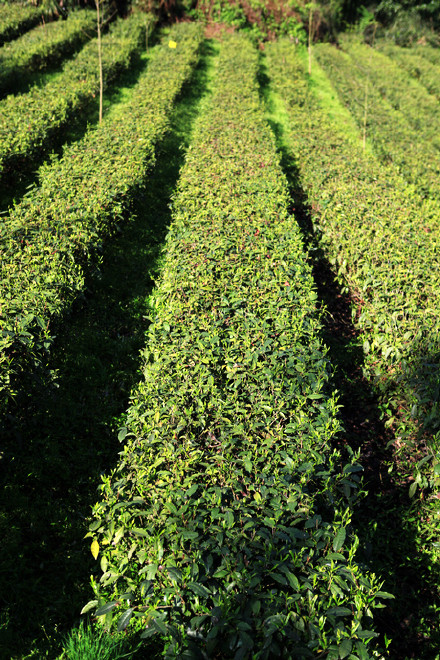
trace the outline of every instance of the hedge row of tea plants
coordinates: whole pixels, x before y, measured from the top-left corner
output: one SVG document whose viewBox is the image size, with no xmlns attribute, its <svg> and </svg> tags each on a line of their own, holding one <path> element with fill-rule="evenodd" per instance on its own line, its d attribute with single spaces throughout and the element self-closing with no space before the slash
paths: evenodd
<svg viewBox="0 0 440 660">
<path fill-rule="evenodd" d="M 438 267 L 440 207 L 436 201 L 421 198 L 392 168 L 386 168 L 370 155 L 346 138 L 344 127 L 331 122 L 309 91 L 299 59 L 288 42 L 267 46 L 268 68 L 276 90 L 286 102 L 290 124 L 287 138 L 291 152 L 297 160 L 301 178 L 310 205 L 315 211 L 314 222 L 324 247 L 343 282 L 355 295 L 359 309 L 358 325 L 364 332 L 364 349 L 370 376 L 387 386 L 403 388 L 406 410 L 428 431 L 438 431 L 439 422 L 438 365 L 439 340 L 440 274 Z M 418 367 L 427 366 L 426 379 L 410 380 L 417 361 Z"/>
<path fill-rule="evenodd" d="M 85 268 L 99 249 L 102 238 L 113 231 L 124 216 L 133 197 L 144 184 L 145 176 L 154 164 L 156 144 L 167 129 L 169 112 L 175 99 L 192 68 L 200 40 L 200 30 L 196 25 L 184 24 L 174 27 L 169 37 L 177 44 L 175 49 L 168 48 L 168 41 L 152 49 L 148 68 L 141 76 L 130 101 L 120 106 L 95 130 L 90 129 L 83 139 L 65 148 L 62 158 L 40 168 L 40 186 L 13 208 L 2 222 L 0 244 L 2 253 L 0 314 L 2 335 L 1 341 L 0 388 L 5 399 L 12 394 L 11 378 L 22 370 L 30 371 L 40 364 L 44 352 L 50 346 L 52 318 L 61 314 L 84 288 Z"/>
<path fill-rule="evenodd" d="M 93 582 L 96 598 L 83 608 L 122 630 L 129 626 L 167 658 L 256 658 L 369 658 L 372 608 L 379 606 L 378 580 L 361 570 L 354 559 L 358 539 L 350 531 L 350 505 L 357 495 L 359 466 L 351 459 L 346 464 L 330 445 L 339 428 L 337 403 L 329 381 L 329 364 L 319 334 L 314 285 L 296 219 L 288 213 L 287 183 L 276 152 L 274 137 L 264 119 L 256 81 L 258 53 L 244 36 L 224 35 L 212 95 L 196 122 L 194 136 L 173 201 L 173 220 L 166 244 L 164 267 L 155 298 L 155 311 L 145 350 L 144 379 L 135 392 L 120 439 L 126 440 L 117 469 L 104 478 L 90 531 L 92 553 L 100 556 L 101 577 Z"/>
<path fill-rule="evenodd" d="M 6 3 L 2 2 L 0 5 L 0 46 L 9 41 L 15 38 L 38 23 L 42 15 L 42 8 L 33 6 L 29 4 L 23 5 L 16 3 Z"/>
<path fill-rule="evenodd" d="M 352 42 L 344 46 L 357 68 L 367 75 L 371 85 L 381 97 L 387 99 L 393 108 L 400 111 L 416 133 L 418 141 L 432 143 L 439 149 L 440 145 L 440 128 L 439 105 L 438 100 L 427 91 L 425 87 L 408 75 L 407 71 L 385 54 L 377 51 L 369 46 Z"/>
<path fill-rule="evenodd" d="M 50 149 L 52 139 L 85 105 L 93 100 L 99 91 L 98 47 L 97 40 L 93 39 L 74 57 L 66 63 L 62 71 L 43 87 L 34 87 L 28 93 L 9 97 L 0 102 L 0 177 L 5 173 L 18 172 L 37 155 L 41 158 L 41 151 Z M 107 84 L 123 71 L 128 69 L 134 58 L 145 43 L 145 31 L 153 26 L 153 18 L 147 14 L 136 13 L 125 19 L 120 19 L 110 27 L 110 31 L 102 39 L 102 62 L 104 83 Z"/>
<path fill-rule="evenodd" d="M 426 60 L 437 66 L 440 66 L 440 53 L 438 47 L 434 47 L 427 45 L 418 45 L 411 48 L 411 53 L 417 54 L 421 56 Z"/>
<path fill-rule="evenodd" d="M 416 79 L 432 94 L 440 101 L 440 59 L 437 65 L 433 63 L 423 57 L 419 49 L 400 48 L 400 47 L 386 43 L 380 46 L 380 50 L 391 58 L 412 77 Z"/>
<path fill-rule="evenodd" d="M 30 72 L 40 71 L 48 67 L 59 63 L 64 58 L 75 51 L 96 33 L 96 15 L 93 11 L 83 10 L 71 13 L 67 19 L 52 22 L 38 27 L 28 32 L 18 39 L 9 44 L 4 45 L 0 50 L 0 89 L 3 93 L 13 90 L 18 79 L 28 76 Z"/>
<path fill-rule="evenodd" d="M 322 65 L 336 90 L 342 102 L 351 112 L 362 131 L 366 115 L 367 121 L 367 135 L 376 153 L 385 164 L 393 164 L 409 182 L 413 183 L 422 194 L 440 199 L 440 159 L 439 152 L 434 145 L 421 139 L 402 113 L 391 106 L 368 77 L 369 63 L 366 59 L 364 69 L 357 68 L 349 55 L 328 44 L 318 44 L 314 49 L 318 62 Z M 367 84 L 367 112 L 365 116 L 365 105 Z"/>
</svg>

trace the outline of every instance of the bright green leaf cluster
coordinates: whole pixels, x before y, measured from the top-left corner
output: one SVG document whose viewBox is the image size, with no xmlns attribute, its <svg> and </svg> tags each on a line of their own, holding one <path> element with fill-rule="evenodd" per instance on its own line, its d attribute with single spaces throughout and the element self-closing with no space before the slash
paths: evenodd
<svg viewBox="0 0 440 660">
<path fill-rule="evenodd" d="M 346 44 L 345 49 L 358 69 L 367 75 L 370 86 L 383 98 L 387 99 L 391 106 L 402 114 L 409 124 L 413 134 L 416 132 L 418 142 L 423 144 L 432 143 L 438 151 L 440 147 L 440 121 L 438 100 L 433 96 L 416 80 L 412 79 L 404 69 L 385 54 L 365 45 L 352 42 Z"/>
<path fill-rule="evenodd" d="M 369 77 L 370 65 L 373 60 L 365 59 L 362 68 L 358 67 L 349 55 L 328 44 L 319 44 L 313 49 L 316 57 L 325 70 L 343 103 L 350 110 L 358 125 L 362 130 L 366 118 L 366 133 L 376 153 L 384 164 L 393 164 L 397 170 L 425 196 L 432 196 L 440 201 L 440 156 L 439 151 L 434 144 L 423 139 L 411 125 L 403 113 L 392 106 Z M 410 99 L 407 104 L 412 105 Z"/>
<path fill-rule="evenodd" d="M 384 168 L 375 158 L 347 139 L 343 127 L 330 120 L 309 90 L 300 61 L 287 41 L 266 48 L 270 76 L 277 91 L 287 104 L 289 123 L 286 138 L 288 147 L 298 164 L 301 181 L 314 212 L 313 217 L 316 232 L 342 283 L 352 292 L 358 308 L 354 312 L 358 325 L 364 332 L 364 351 L 370 377 L 383 389 L 390 388 L 393 397 L 397 391 L 401 416 L 406 406 L 406 424 L 417 419 L 423 430 L 438 431 L 439 394 L 438 361 L 440 341 L 439 307 L 440 273 L 437 266 L 440 247 L 439 230 L 440 207 L 436 201 L 421 198 L 392 168 Z M 390 400 L 390 415 L 396 404 Z M 414 422 L 409 428 L 414 432 Z"/>
<path fill-rule="evenodd" d="M 440 101 L 440 59 L 439 57 L 436 64 L 422 56 L 425 51 L 429 52 L 435 50 L 428 46 L 421 48 L 403 48 L 386 43 L 380 45 L 380 50 L 390 57 L 411 76 L 416 79 L 432 94 Z"/>
</svg>

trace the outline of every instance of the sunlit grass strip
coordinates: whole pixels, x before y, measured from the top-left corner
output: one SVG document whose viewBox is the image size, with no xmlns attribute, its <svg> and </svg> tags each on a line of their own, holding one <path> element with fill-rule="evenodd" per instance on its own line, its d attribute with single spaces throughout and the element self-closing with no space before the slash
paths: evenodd
<svg viewBox="0 0 440 660">
<path fill-rule="evenodd" d="M 143 382 L 134 393 L 125 428 L 119 433 L 125 443 L 117 471 L 105 478 L 90 532 L 94 556 L 100 553 L 102 574 L 95 586 L 96 599 L 86 606 L 124 629 L 130 623 L 146 637 L 157 635 L 156 648 L 175 658 L 189 650 L 194 656 L 231 658 L 316 657 L 321 653 L 366 652 L 365 642 L 375 634 L 366 631 L 375 602 L 378 584 L 363 574 L 354 561 L 356 542 L 349 530 L 349 504 L 356 495 L 358 465 L 337 466 L 341 456 L 330 445 L 339 427 L 336 399 L 329 383 L 329 363 L 320 340 L 313 280 L 295 218 L 288 213 L 287 183 L 260 103 L 256 81 L 258 55 L 247 39 L 229 35 L 222 42 L 212 98 L 199 118 L 173 204 L 173 220 L 166 244 L 163 272 L 157 289 L 155 315 L 147 337 Z"/>
<path fill-rule="evenodd" d="M 99 77 L 97 39 L 93 39 L 74 57 L 66 63 L 63 70 L 44 86 L 32 88 L 28 93 L 15 96 L 10 95 L 0 103 L 0 180 L 4 173 L 10 173 L 27 165 L 37 154 L 41 159 L 41 152 L 49 149 L 53 138 L 78 112 L 94 99 L 99 90 Z M 119 19 L 102 39 L 102 59 L 104 83 L 109 83 L 121 72 L 128 69 L 135 56 L 145 45 L 145 31 L 154 25 L 154 17 L 139 13 L 132 15 L 126 19 Z"/>
<path fill-rule="evenodd" d="M 432 144 L 420 138 L 418 133 L 400 111 L 395 109 L 381 94 L 368 74 L 368 61 L 366 61 L 364 70 L 356 67 L 352 59 L 345 53 L 328 44 L 318 44 L 314 50 L 316 57 L 326 72 L 344 104 L 348 107 L 362 130 L 366 117 L 366 134 L 379 158 L 386 164 L 393 164 L 409 182 L 414 184 L 420 193 L 440 200 L 440 155 L 438 149 Z"/>
<path fill-rule="evenodd" d="M 13 89 L 18 79 L 28 76 L 29 72 L 41 71 L 50 66 L 54 66 L 76 50 L 96 33 L 96 16 L 94 12 L 86 10 L 71 12 L 67 20 L 60 20 L 41 25 L 28 32 L 18 39 L 9 44 L 4 45 L 0 50 L 0 89 L 4 93 Z"/>
<path fill-rule="evenodd" d="M 142 75 L 129 102 L 124 104 L 95 130 L 90 130 L 83 139 L 65 149 L 62 159 L 40 169 L 41 186 L 12 210 L 1 226 L 1 309 L 2 349 L 0 369 L 3 397 L 11 394 L 11 376 L 24 369 L 31 369 L 40 363 L 42 355 L 50 342 L 50 320 L 62 312 L 84 287 L 84 267 L 99 247 L 102 239 L 117 227 L 137 190 L 145 184 L 145 177 L 155 162 L 155 146 L 168 127 L 168 116 L 177 95 L 192 70 L 201 38 L 199 29 L 196 25 L 182 24 L 172 29 L 171 38 L 178 44 L 175 49 L 168 48 L 168 36 L 162 45 L 153 48 L 147 70 Z"/>
<path fill-rule="evenodd" d="M 347 139 L 343 124 L 330 120 L 308 88 L 304 69 L 288 42 L 268 46 L 266 51 L 269 73 L 276 91 L 284 100 L 288 115 L 285 137 L 287 147 L 298 163 L 301 181 L 307 193 L 309 204 L 313 208 L 316 231 L 342 281 L 356 297 L 359 307 L 358 326 L 364 331 L 366 363 L 369 373 L 380 389 L 390 387 L 392 395 L 388 400 L 387 409 L 396 411 L 396 401 L 400 409 L 400 418 L 412 433 L 416 419 L 427 432 L 437 432 L 439 403 L 435 395 L 434 368 L 438 365 L 440 290 L 440 273 L 437 265 L 440 246 L 439 231 L 440 206 L 437 202 L 421 199 L 410 185 L 391 168 L 385 168 L 373 157 Z M 418 383 L 412 375 L 416 366 L 419 371 Z"/>
<path fill-rule="evenodd" d="M 42 8 L 33 6 L 29 4 L 23 5 L 16 3 L 8 3 L 2 2 L 0 5 L 0 46 L 13 39 L 32 27 L 37 24 L 43 13 Z"/>
</svg>

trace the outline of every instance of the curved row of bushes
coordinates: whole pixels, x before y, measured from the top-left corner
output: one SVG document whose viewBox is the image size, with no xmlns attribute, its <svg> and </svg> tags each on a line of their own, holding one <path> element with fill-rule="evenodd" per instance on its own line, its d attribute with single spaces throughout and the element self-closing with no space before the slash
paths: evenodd
<svg viewBox="0 0 440 660">
<path fill-rule="evenodd" d="M 93 554 L 100 554 L 101 578 L 93 582 L 96 598 L 84 607 L 121 629 L 142 630 L 142 638 L 153 638 L 150 652 L 175 657 L 269 658 L 368 657 L 372 608 L 379 606 L 378 581 L 361 570 L 354 559 L 357 541 L 349 529 L 351 503 L 357 495 L 359 466 L 350 460 L 344 465 L 331 443 L 339 428 L 337 403 L 329 381 L 329 363 L 321 341 L 313 280 L 296 220 L 288 212 L 287 183 L 276 152 L 274 137 L 265 121 L 256 81 L 258 54 L 249 41 L 237 35 L 224 35 L 212 95 L 198 119 L 173 204 L 173 221 L 166 243 L 165 262 L 157 292 L 155 316 L 146 338 L 144 380 L 135 392 L 119 439 L 126 441 L 116 470 L 104 478 L 90 531 Z"/>
<path fill-rule="evenodd" d="M 0 5 L 0 46 L 18 36 L 38 23 L 41 17 L 43 12 L 41 7 L 36 7 L 29 4 L 23 5 L 16 3 L 8 3 L 2 2 Z"/>
<path fill-rule="evenodd" d="M 353 60 L 345 53 L 328 44 L 318 44 L 314 49 L 317 59 L 325 70 L 343 103 L 351 112 L 360 128 L 363 129 L 365 118 L 367 119 L 367 136 L 372 144 L 378 157 L 386 164 L 392 163 L 409 182 L 413 183 L 422 194 L 440 199 L 440 154 L 433 144 L 423 141 L 401 112 L 393 108 L 388 101 L 384 99 L 368 77 L 369 65 L 368 59 L 363 70 L 355 66 Z M 364 111 L 366 102 L 368 111 Z"/>
<path fill-rule="evenodd" d="M 0 247 L 2 251 L 0 317 L 2 335 L 1 339 L 0 386 L 4 400 L 13 393 L 13 377 L 23 370 L 30 371 L 40 364 L 45 351 L 51 345 L 51 320 L 63 312 L 84 287 L 84 268 L 99 248 L 103 236 L 110 234 L 118 225 L 137 190 L 145 184 L 145 176 L 154 164 L 156 144 L 167 129 L 169 112 L 177 95 L 193 66 L 200 40 L 200 31 L 197 26 L 184 24 L 174 27 L 170 36 L 178 46 L 174 49 L 168 48 L 168 41 L 152 49 L 148 68 L 141 76 L 130 101 L 124 104 L 95 130 L 90 130 L 83 139 L 66 148 L 61 159 L 40 169 L 40 186 L 10 211 L 1 226 Z"/>
<path fill-rule="evenodd" d="M 437 64 L 431 62 L 423 57 L 422 52 L 418 49 L 399 48 L 400 47 L 385 43 L 379 49 L 391 58 L 402 68 L 425 87 L 429 93 L 435 96 L 440 101 L 440 58 Z"/>
<path fill-rule="evenodd" d="M 13 90 L 19 79 L 28 76 L 30 72 L 40 71 L 61 62 L 63 58 L 73 53 L 96 33 L 96 14 L 88 9 L 71 13 L 67 19 L 56 21 L 37 27 L 11 43 L 3 46 L 0 51 L 0 90 L 4 93 Z"/>
<path fill-rule="evenodd" d="M 387 99 L 393 108 L 400 111 L 416 133 L 416 139 L 423 144 L 432 143 L 438 150 L 440 146 L 440 129 L 439 106 L 438 100 L 427 91 L 425 87 L 408 75 L 407 71 L 385 54 L 363 44 L 348 43 L 343 47 L 350 56 L 356 67 L 366 74 L 373 89 L 383 98 Z"/>
<path fill-rule="evenodd" d="M 437 432 L 439 425 L 439 396 L 438 377 L 440 329 L 440 273 L 438 268 L 440 207 L 434 200 L 424 200 L 391 168 L 385 168 L 372 156 L 347 140 L 343 126 L 336 126 L 334 121 L 330 121 L 309 91 L 299 59 L 289 43 L 283 42 L 266 48 L 270 74 L 276 90 L 286 103 L 290 125 L 286 137 L 291 152 L 297 160 L 302 183 L 306 191 L 310 205 L 315 210 L 314 223 L 326 251 L 344 283 L 354 295 L 359 307 L 358 325 L 365 333 L 364 349 L 370 376 L 384 387 L 392 386 L 392 395 L 398 389 L 399 397 L 392 402 L 388 396 L 389 410 L 399 406 L 401 416 L 418 421 L 425 430 Z M 427 453 L 432 456 L 433 446 Z"/>
<path fill-rule="evenodd" d="M 8 97 L 0 102 L 0 177 L 6 173 L 19 171 L 37 156 L 41 159 L 41 153 L 50 149 L 52 140 L 59 132 L 85 105 L 93 100 L 99 91 L 99 77 L 97 40 L 93 38 L 77 55 L 67 62 L 62 71 L 43 87 L 35 87 L 25 94 Z M 137 13 L 125 19 L 120 19 L 110 27 L 110 31 L 102 39 L 102 62 L 104 83 L 107 84 L 129 67 L 136 55 L 145 43 L 145 31 L 152 27 L 154 19 L 149 15 Z"/>
</svg>

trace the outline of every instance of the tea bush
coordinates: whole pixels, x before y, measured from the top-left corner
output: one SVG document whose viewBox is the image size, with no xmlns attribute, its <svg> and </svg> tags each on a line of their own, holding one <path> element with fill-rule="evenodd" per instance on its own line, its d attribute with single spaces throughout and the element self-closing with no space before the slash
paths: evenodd
<svg viewBox="0 0 440 660">
<path fill-rule="evenodd" d="M 41 153 L 50 149 L 51 141 L 86 104 L 91 102 L 99 91 L 99 77 L 97 40 L 93 39 L 74 57 L 66 63 L 62 71 L 43 87 L 34 87 L 28 93 L 9 97 L 0 102 L 0 178 L 6 173 L 19 172 L 25 165 L 29 165 L 36 156 L 41 157 Z M 102 39 L 102 61 L 104 82 L 107 84 L 123 71 L 128 69 L 135 56 L 145 43 L 145 30 L 151 28 L 154 19 L 150 16 L 138 13 L 116 22 Z"/>
<path fill-rule="evenodd" d="M 43 12 L 41 7 L 36 7 L 29 4 L 23 5 L 16 3 L 8 3 L 2 2 L 0 5 L 0 46 L 18 36 L 38 23 L 41 17 Z"/>
<path fill-rule="evenodd" d="M 417 135 L 417 140 L 423 144 L 432 143 L 438 150 L 440 146 L 440 122 L 438 108 L 438 100 L 433 96 L 417 81 L 412 79 L 404 69 L 385 54 L 362 44 L 348 43 L 344 46 L 357 68 L 367 73 L 370 85 L 382 98 L 386 98 L 393 108 L 400 111 Z"/>
<path fill-rule="evenodd" d="M 0 52 L 0 89 L 3 93 L 13 90 L 18 79 L 28 76 L 30 72 L 39 71 L 59 63 L 62 59 L 76 51 L 83 44 L 96 33 L 96 16 L 93 11 L 81 10 L 70 14 L 67 20 L 61 20 L 42 25 L 28 32 L 10 44 L 4 45 Z"/>
<path fill-rule="evenodd" d="M 428 91 L 440 100 L 440 60 L 435 64 L 424 58 L 422 54 L 428 47 L 418 49 L 414 48 L 409 49 L 390 45 L 385 42 L 380 47 L 380 51 L 385 53 L 412 77 L 419 81 Z"/>
<path fill-rule="evenodd" d="M 329 657 L 369 658 L 372 609 L 381 606 L 378 580 L 355 564 L 357 540 L 350 529 L 350 506 L 357 496 L 360 468 L 353 459 L 345 462 L 331 444 L 339 427 L 337 399 L 329 381 L 330 367 L 319 333 L 314 284 L 297 223 L 288 210 L 287 182 L 280 166 L 272 133 L 265 121 L 256 81 L 258 54 L 247 39 L 236 35 L 227 35 L 222 42 L 213 94 L 199 116 L 173 204 L 173 221 L 166 243 L 165 259 L 144 354 L 144 379 L 133 395 L 126 422 L 118 436 L 125 442 L 117 469 L 104 478 L 89 534 L 94 555 L 100 555 L 101 577 L 93 582 L 96 597 L 83 608 L 120 629 L 142 630 L 142 639 L 154 638 L 154 649 L 166 657 L 283 658 Z"/>
<path fill-rule="evenodd" d="M 84 138 L 66 148 L 62 158 L 42 167 L 40 171 L 40 187 L 31 192 L 22 202 L 14 207 L 2 223 L 0 241 L 2 252 L 1 275 L 1 339 L 0 388 L 6 401 L 13 393 L 13 377 L 23 370 L 30 371 L 39 365 L 51 341 L 51 319 L 60 315 L 84 288 L 85 268 L 98 254 L 103 237 L 114 231 L 126 213 L 132 198 L 145 183 L 145 177 L 155 161 L 155 146 L 168 128 L 168 115 L 176 97 L 193 66 L 201 37 L 199 26 L 183 23 L 173 28 L 169 36 L 177 45 L 175 50 L 168 47 L 168 36 L 163 44 L 152 49 L 148 68 L 141 76 L 130 101 L 110 116 L 95 130 L 91 129 Z"/>
<path fill-rule="evenodd" d="M 438 353 L 440 324 L 438 315 L 440 283 L 440 274 L 436 265 L 440 246 L 438 237 L 440 206 L 432 200 L 424 200 L 392 169 L 380 165 L 376 159 L 346 137 L 345 129 L 329 119 L 309 90 L 300 60 L 287 41 L 266 48 L 269 71 L 275 88 L 287 105 L 289 126 L 286 138 L 290 152 L 294 155 L 313 215 L 315 229 L 344 286 L 352 292 L 357 309 L 353 310 L 358 326 L 364 331 L 364 350 L 368 375 L 381 388 L 389 388 L 386 397 L 390 425 L 397 422 L 392 416 L 396 414 L 407 428 L 406 442 L 414 431 L 415 420 L 431 439 L 431 444 L 423 448 L 425 465 L 430 459 L 435 471 L 431 475 L 431 486 L 437 483 L 438 460 L 433 436 L 439 429 Z M 426 378 L 416 383 L 414 377 L 414 369 L 426 370 Z"/>
<path fill-rule="evenodd" d="M 369 66 L 367 61 L 363 70 L 356 67 L 352 59 L 345 53 L 328 44 L 318 44 L 314 51 L 319 62 L 325 70 L 344 105 L 346 105 L 358 123 L 359 127 L 364 128 L 366 89 L 368 85 L 367 116 L 367 135 L 380 159 L 386 164 L 393 164 L 409 182 L 413 183 L 421 194 L 440 199 L 440 161 L 439 152 L 434 145 L 421 139 L 402 113 L 391 106 L 368 77 Z"/>
</svg>

